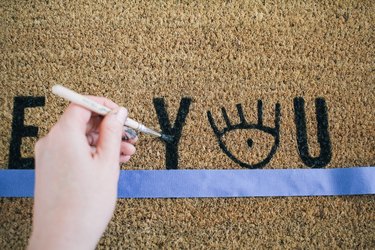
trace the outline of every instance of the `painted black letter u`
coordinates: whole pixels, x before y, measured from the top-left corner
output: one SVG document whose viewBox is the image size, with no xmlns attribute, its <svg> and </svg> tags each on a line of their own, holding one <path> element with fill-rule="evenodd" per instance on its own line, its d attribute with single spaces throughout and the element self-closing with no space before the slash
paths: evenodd
<svg viewBox="0 0 375 250">
<path fill-rule="evenodd" d="M 317 132 L 318 142 L 320 146 L 320 152 L 319 156 L 315 157 L 310 156 L 308 148 L 307 136 L 306 125 L 306 119 L 304 106 L 305 100 L 301 97 L 295 97 L 294 100 L 294 114 L 297 136 L 297 140 L 299 155 L 304 164 L 312 168 L 322 168 L 326 166 L 330 161 L 332 156 L 332 152 L 330 138 L 328 128 L 328 115 L 326 103 L 323 98 L 316 98 L 315 102 L 316 108 Z"/>
</svg>

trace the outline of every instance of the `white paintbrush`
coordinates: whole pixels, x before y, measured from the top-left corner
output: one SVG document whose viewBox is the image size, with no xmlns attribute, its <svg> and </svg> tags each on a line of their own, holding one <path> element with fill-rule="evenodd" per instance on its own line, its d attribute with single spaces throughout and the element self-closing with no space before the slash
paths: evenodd
<svg viewBox="0 0 375 250">
<path fill-rule="evenodd" d="M 52 93 L 72 102 L 81 106 L 91 111 L 99 114 L 104 116 L 112 110 L 82 95 L 76 92 L 61 85 L 54 85 L 52 88 Z M 123 125 L 144 133 L 149 134 L 162 139 L 166 141 L 172 141 L 173 139 L 171 136 L 160 133 L 153 130 L 134 120 L 129 118 L 128 117 Z"/>
</svg>

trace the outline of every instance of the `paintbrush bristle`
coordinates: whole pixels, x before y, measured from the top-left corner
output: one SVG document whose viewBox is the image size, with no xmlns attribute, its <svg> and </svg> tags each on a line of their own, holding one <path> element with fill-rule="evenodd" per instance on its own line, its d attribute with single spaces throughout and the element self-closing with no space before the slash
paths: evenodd
<svg viewBox="0 0 375 250">
<path fill-rule="evenodd" d="M 163 135 L 162 133 L 160 138 L 166 142 L 173 142 L 173 136 L 164 134 Z"/>
</svg>

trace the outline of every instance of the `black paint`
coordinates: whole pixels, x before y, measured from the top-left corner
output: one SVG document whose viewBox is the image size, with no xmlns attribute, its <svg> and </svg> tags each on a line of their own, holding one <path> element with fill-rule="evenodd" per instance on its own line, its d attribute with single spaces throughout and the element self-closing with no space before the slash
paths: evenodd
<svg viewBox="0 0 375 250">
<path fill-rule="evenodd" d="M 162 133 L 160 138 L 165 141 L 168 142 L 173 142 L 174 138 L 173 136 L 164 134 L 163 135 Z"/>
<path fill-rule="evenodd" d="M 295 126 L 296 124 L 297 141 L 299 153 L 301 160 L 308 166 L 312 168 L 322 168 L 326 166 L 330 161 L 332 156 L 332 152 L 329 132 L 328 129 L 328 115 L 326 101 L 322 98 L 316 98 L 315 102 L 316 108 L 317 130 L 317 134 L 318 140 L 320 147 L 320 152 L 319 156 L 315 157 L 310 156 L 308 148 L 307 136 L 306 121 L 305 111 L 304 106 L 305 102 L 302 97 L 295 97 L 294 100 Z"/>
<path fill-rule="evenodd" d="M 244 112 L 241 104 L 237 104 L 236 106 L 239 118 L 240 118 L 240 122 L 243 123 L 247 122 L 246 121 L 244 116 Z"/>
<path fill-rule="evenodd" d="M 189 109 L 191 102 L 191 98 L 182 98 L 180 102 L 180 106 L 173 127 L 171 126 L 164 98 L 154 98 L 153 101 L 162 133 L 169 136 L 171 140 L 162 140 L 165 144 L 166 148 L 166 152 L 165 156 L 166 160 L 166 169 L 178 169 L 178 146 L 180 139 L 182 131 Z"/>
<path fill-rule="evenodd" d="M 13 120 L 12 121 L 12 129 L 10 145 L 9 154 L 8 169 L 34 169 L 34 158 L 22 158 L 21 153 L 21 146 L 23 137 L 37 137 L 38 133 L 38 127 L 26 125 L 24 125 L 25 108 L 39 107 L 45 105 L 45 97 L 41 96 L 40 97 L 25 96 L 21 96 L 17 97 L 14 97 Z"/>
<path fill-rule="evenodd" d="M 218 143 L 220 147 L 227 156 L 232 160 L 238 164 L 243 167 L 252 169 L 265 167 L 264 166 L 269 163 L 276 151 L 278 147 L 280 142 L 280 135 L 279 137 L 280 124 L 281 110 L 279 102 L 275 106 L 275 127 L 273 128 L 263 125 L 263 104 L 261 100 L 258 100 L 257 109 L 257 115 L 258 119 L 257 123 L 253 124 L 249 123 L 246 120 L 241 103 L 236 105 L 238 115 L 240 119 L 240 124 L 232 125 L 225 108 L 222 108 L 222 115 L 224 119 L 227 126 L 224 129 L 220 130 L 217 127 L 210 111 L 207 111 L 207 117 L 213 131 L 217 139 Z M 222 139 L 225 134 L 229 132 L 238 129 L 255 129 L 269 134 L 274 137 L 274 143 L 268 155 L 261 161 L 255 164 L 251 164 L 241 161 L 230 152 L 225 144 Z M 246 142 L 250 149 L 253 145 L 253 140 L 250 138 L 246 140 Z"/>
<path fill-rule="evenodd" d="M 257 105 L 257 111 L 258 123 L 259 125 L 263 125 L 263 104 L 261 100 L 258 100 Z"/>
</svg>

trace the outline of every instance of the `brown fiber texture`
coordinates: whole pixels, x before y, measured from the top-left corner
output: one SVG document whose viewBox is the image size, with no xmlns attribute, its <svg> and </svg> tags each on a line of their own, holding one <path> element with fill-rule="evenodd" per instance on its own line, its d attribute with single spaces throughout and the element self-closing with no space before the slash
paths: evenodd
<svg viewBox="0 0 375 250">
<path fill-rule="evenodd" d="M 313 156 L 319 155 L 315 109 L 315 98 L 323 98 L 326 104 L 332 156 L 325 168 L 368 166 L 375 165 L 375 30 L 375 1 L 209 1 L 11 1 L 1 0 L 0 5 L 0 101 L 0 166 L 8 169 L 14 98 L 18 96 L 44 96 L 45 106 L 26 109 L 24 120 L 25 124 L 39 127 L 38 137 L 45 135 L 66 107 L 67 102 L 52 95 L 50 89 L 57 82 L 81 93 L 107 97 L 129 109 L 130 116 L 156 129 L 160 129 L 153 102 L 154 98 L 164 98 L 171 123 L 175 121 L 181 98 L 186 97 L 192 100 L 179 143 L 178 168 L 183 169 L 244 169 L 221 150 L 207 117 L 207 111 L 211 112 L 219 128 L 226 126 L 220 110 L 224 106 L 232 122 L 239 123 L 236 106 L 241 103 L 247 120 L 255 123 L 257 116 L 257 100 L 263 100 L 263 122 L 273 128 L 276 102 L 281 105 L 280 142 L 275 154 L 263 169 L 306 168 L 298 153 L 293 101 L 298 96 L 305 100 L 306 122 L 309 153 Z M 312 197 L 204 199 L 119 199 L 115 214 L 99 244 L 98 249 L 134 248 L 207 249 L 294 248 L 316 248 L 370 249 L 375 247 L 375 198 L 371 195 L 346 197 Z M 20 249 L 25 247 L 31 231 L 32 199 L 2 198 L 0 202 L 0 249 Z M 247 130 L 225 135 L 227 146 L 241 160 L 252 164 L 262 159 L 270 150 L 273 140 L 260 132 Z M 166 169 L 165 144 L 146 135 L 140 135 L 136 155 L 121 169 Z M 35 138 L 22 138 L 22 157 L 32 156 Z M 253 137 L 253 145 L 250 150 L 245 140 Z"/>
</svg>

